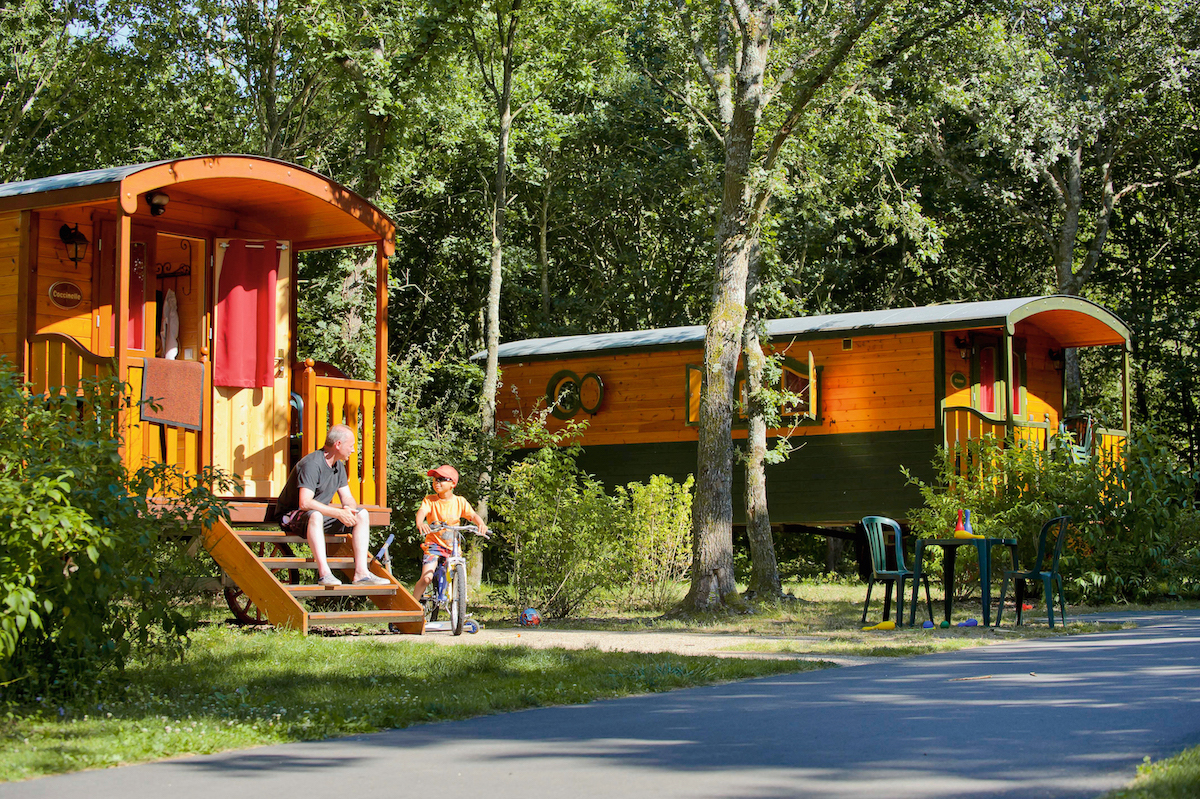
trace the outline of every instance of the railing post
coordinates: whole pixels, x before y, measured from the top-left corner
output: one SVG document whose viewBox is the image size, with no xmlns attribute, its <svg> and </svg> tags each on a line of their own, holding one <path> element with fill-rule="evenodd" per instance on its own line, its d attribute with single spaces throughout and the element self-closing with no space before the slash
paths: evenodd
<svg viewBox="0 0 1200 799">
<path fill-rule="evenodd" d="M 316 402 L 316 374 L 314 368 L 314 360 L 310 358 L 305 360 L 305 367 L 300 376 L 300 392 L 303 402 L 301 448 L 301 456 L 305 455 L 316 450 L 317 446 L 315 442 L 317 413 Z"/>
</svg>

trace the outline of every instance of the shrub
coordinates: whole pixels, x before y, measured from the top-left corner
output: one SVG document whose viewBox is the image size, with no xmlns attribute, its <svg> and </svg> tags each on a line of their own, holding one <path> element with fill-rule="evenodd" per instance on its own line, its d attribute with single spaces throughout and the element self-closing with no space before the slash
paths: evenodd
<svg viewBox="0 0 1200 799">
<path fill-rule="evenodd" d="M 500 519 L 495 523 L 512 552 L 511 584 L 517 607 L 534 606 L 547 618 L 562 618 L 577 612 L 596 591 L 612 588 L 629 579 L 629 563 L 623 552 L 622 502 L 607 495 L 601 482 L 577 468 L 576 459 L 582 448 L 576 443 L 559 446 L 578 437 L 586 423 L 570 423 L 560 431 L 552 433 L 544 429 L 545 414 L 537 413 L 508 427 L 506 438 L 513 448 L 534 445 L 533 451 L 512 463 L 500 474 L 494 500 Z"/>
<path fill-rule="evenodd" d="M 958 508 L 971 508 L 974 531 L 985 535 L 1018 538 L 1022 564 L 1032 564 L 1041 525 L 1054 515 L 1067 514 L 1073 519 L 1060 567 L 1071 601 L 1099 602 L 1140 600 L 1156 596 L 1195 593 L 1200 587 L 1200 519 L 1194 503 L 1200 476 L 1180 465 L 1161 434 L 1148 426 L 1135 431 L 1126 442 L 1124 457 L 1072 462 L 1064 446 L 1045 452 L 988 437 L 970 443 L 966 461 L 974 465 L 961 475 L 954 458 L 943 451 L 933 460 L 937 476 L 932 486 L 908 475 L 924 496 L 925 507 L 909 512 L 913 527 L 922 536 L 942 536 L 953 529 Z M 966 569 L 957 576 L 956 593 L 963 594 L 979 575 Z"/>
<path fill-rule="evenodd" d="M 83 397 L 29 395 L 7 363 L 0 366 L 0 423 L 7 434 L 0 441 L 0 654 L 0 693 L 10 700 L 33 694 L 65 694 L 94 689 L 98 677 L 110 668 L 122 668 L 133 646 L 154 647 L 178 654 L 194 622 L 179 610 L 185 585 L 177 575 L 195 566 L 185 561 L 178 540 L 225 512 L 212 490 L 214 482 L 230 485 L 212 472 L 188 477 L 167 466 L 148 466 L 131 473 L 122 463 L 117 421 L 127 388 L 112 380 L 86 385 Z M 151 505 L 146 498 L 151 493 L 169 503 Z"/>
<path fill-rule="evenodd" d="M 693 478 L 690 474 L 682 485 L 666 475 L 652 475 L 647 484 L 633 483 L 618 491 L 617 498 L 625 522 L 624 527 L 628 541 L 625 553 L 630 560 L 628 570 L 631 575 L 624 595 L 627 605 L 644 604 L 655 610 L 666 611 L 676 600 L 676 589 L 688 576 L 692 562 L 691 514 Z"/>
</svg>

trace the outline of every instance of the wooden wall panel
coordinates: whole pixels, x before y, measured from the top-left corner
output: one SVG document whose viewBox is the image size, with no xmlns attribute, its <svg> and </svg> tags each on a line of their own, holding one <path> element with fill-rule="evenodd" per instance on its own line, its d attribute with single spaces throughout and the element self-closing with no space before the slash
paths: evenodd
<svg viewBox="0 0 1200 799">
<path fill-rule="evenodd" d="M 604 402 L 592 418 L 581 410 L 574 418 L 591 420 L 584 442 L 591 444 L 622 444 L 697 440 L 697 427 L 685 425 L 686 366 L 702 362 L 701 348 L 595 355 L 565 359 L 503 364 L 496 419 L 501 424 L 545 407 L 544 396 L 551 376 L 567 368 L 582 378 L 589 371 L 600 375 L 604 384 Z M 821 424 L 774 430 L 773 435 L 789 431 L 795 436 L 872 432 L 886 430 L 927 430 L 935 427 L 932 333 L 854 338 L 853 350 L 842 351 L 842 338 L 796 343 L 785 349 L 786 354 L 807 364 L 809 350 L 822 370 L 820 377 Z M 564 423 L 550 416 L 547 425 L 560 430 Z M 735 430 L 734 437 L 745 437 L 745 430 Z"/>
<path fill-rule="evenodd" d="M 98 236 L 87 213 L 82 208 L 69 208 L 41 213 L 38 227 L 36 296 L 34 303 L 34 332 L 57 332 L 72 336 L 90 349 L 92 338 L 92 311 L 93 307 L 92 264 Z M 79 229 L 89 240 L 84 260 L 76 264 L 68 259 L 65 246 L 58 234 L 62 224 L 78 225 Z M 68 280 L 79 287 L 83 295 L 83 301 L 74 309 L 66 310 L 54 305 L 49 298 L 49 287 L 60 280 Z"/>
<path fill-rule="evenodd" d="M 1063 373 L 1057 370 L 1049 355 L 1050 349 L 1062 349 L 1057 341 L 1031 325 L 1017 330 L 1026 340 L 1027 383 L 1026 408 L 1025 417 L 1027 421 L 1032 413 L 1036 422 L 1044 421 L 1044 414 L 1049 414 L 1051 422 L 1056 427 L 1062 412 Z"/>
<path fill-rule="evenodd" d="M 213 387 L 213 465 L 237 476 L 245 497 L 276 497 L 287 478 L 287 454 L 290 413 L 290 383 L 286 354 L 289 340 L 290 254 L 283 249 L 280 254 L 276 297 L 276 349 L 284 353 L 283 368 L 277 371 L 273 386 L 265 388 L 243 388 Z M 224 249 L 217 247 L 215 285 L 218 285 Z"/>
<path fill-rule="evenodd" d="M 10 363 L 17 363 L 18 282 L 18 264 L 20 249 L 20 212 L 7 212 L 0 215 L 0 356 L 6 356 Z"/>
</svg>

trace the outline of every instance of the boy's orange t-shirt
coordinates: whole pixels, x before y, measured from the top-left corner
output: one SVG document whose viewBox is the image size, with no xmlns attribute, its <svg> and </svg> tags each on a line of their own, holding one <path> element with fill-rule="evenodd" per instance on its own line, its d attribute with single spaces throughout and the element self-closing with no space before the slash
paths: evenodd
<svg viewBox="0 0 1200 799">
<path fill-rule="evenodd" d="M 452 495 L 446 499 L 441 499 L 435 494 L 429 494 L 422 500 L 421 509 L 425 511 L 425 523 L 441 522 L 451 525 L 458 525 L 472 510 L 470 503 L 465 499 L 457 495 Z M 431 531 L 425 538 L 422 547 L 427 553 L 431 545 L 436 545 L 448 551 L 453 550 L 450 542 L 440 536 L 437 531 Z"/>
</svg>

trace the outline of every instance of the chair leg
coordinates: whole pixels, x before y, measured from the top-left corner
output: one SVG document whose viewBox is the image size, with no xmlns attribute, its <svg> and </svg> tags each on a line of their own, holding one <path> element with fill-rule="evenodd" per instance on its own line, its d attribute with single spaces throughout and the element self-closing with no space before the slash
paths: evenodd
<svg viewBox="0 0 1200 799">
<path fill-rule="evenodd" d="M 896 582 L 897 593 L 896 596 L 896 623 L 897 627 L 903 626 L 904 616 L 905 586 L 905 578 L 901 577 Z"/>
<path fill-rule="evenodd" d="M 1015 595 L 1017 626 L 1021 626 L 1023 622 L 1023 609 L 1025 594 L 1026 582 L 1024 578 L 1019 577 L 1015 579 Z"/>
<path fill-rule="evenodd" d="M 1046 603 L 1048 614 L 1049 626 L 1052 630 L 1054 627 L 1054 620 L 1053 581 L 1049 575 L 1042 577 L 1044 598 Z"/>
<path fill-rule="evenodd" d="M 927 611 L 930 622 L 933 622 L 933 618 L 929 581 L 928 577 L 923 575 L 925 590 L 927 601 Z"/>
<path fill-rule="evenodd" d="M 996 626 L 999 627 L 1001 623 L 1001 619 L 1004 607 L 1009 580 L 1008 574 L 1006 573 L 1002 582 L 1002 588 L 999 600 L 996 617 Z"/>
<path fill-rule="evenodd" d="M 872 590 L 874 583 L 874 579 L 873 577 L 869 579 L 867 592 L 861 622 L 864 623 L 867 621 L 867 616 Z"/>
<path fill-rule="evenodd" d="M 1066 626 L 1065 607 L 1065 597 L 1063 591 L 1063 587 L 1061 575 L 1055 574 L 1052 576 L 1057 584 L 1059 595 L 1061 618 L 1062 625 L 1065 630 Z"/>
<path fill-rule="evenodd" d="M 894 580 L 889 580 L 884 583 L 885 591 L 885 596 L 882 620 L 885 621 L 889 620 L 892 600 L 892 593 L 895 582 Z"/>
</svg>

